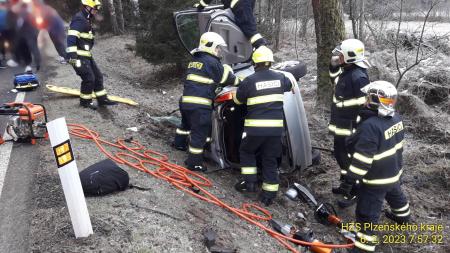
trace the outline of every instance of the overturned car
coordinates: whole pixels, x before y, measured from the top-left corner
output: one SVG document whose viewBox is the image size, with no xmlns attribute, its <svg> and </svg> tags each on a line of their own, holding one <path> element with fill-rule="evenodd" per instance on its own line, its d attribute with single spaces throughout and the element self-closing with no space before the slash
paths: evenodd
<svg viewBox="0 0 450 253">
<path fill-rule="evenodd" d="M 210 31 L 220 34 L 225 40 L 227 47 L 222 49 L 222 62 L 231 65 L 236 75 L 243 79 L 255 72 L 250 60 L 253 48 L 238 26 L 234 22 L 234 16 L 230 9 L 224 10 L 222 5 L 207 7 L 202 12 L 195 9 L 185 10 L 174 13 L 174 19 L 179 38 L 186 50 L 191 53 L 196 47 L 201 34 Z M 309 129 L 301 95 L 297 81 L 306 74 L 306 65 L 297 61 L 290 61 L 274 64 L 273 69 L 281 72 L 287 76 L 295 86 L 292 92 L 285 92 L 284 97 L 284 129 L 282 138 L 283 142 L 283 153 L 280 163 L 280 172 L 285 173 L 304 169 L 312 164 L 312 152 Z M 246 113 L 246 106 L 233 103 L 232 94 L 237 88 L 228 86 L 218 91 L 214 103 L 214 109 L 212 115 L 212 142 L 206 155 L 222 169 L 239 167 L 239 148 L 244 128 L 244 120 Z"/>
</svg>

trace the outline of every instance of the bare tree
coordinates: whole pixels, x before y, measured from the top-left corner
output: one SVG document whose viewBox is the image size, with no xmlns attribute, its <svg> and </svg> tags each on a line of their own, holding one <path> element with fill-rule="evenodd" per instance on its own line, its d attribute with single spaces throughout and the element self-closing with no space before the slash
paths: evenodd
<svg viewBox="0 0 450 253">
<path fill-rule="evenodd" d="M 125 26 L 123 10 L 122 0 L 114 0 L 116 4 L 116 11 L 117 13 L 116 18 L 118 25 L 118 27 L 120 31 L 120 33 L 124 33 L 125 31 Z"/>
<path fill-rule="evenodd" d="M 276 8 L 277 8 L 275 16 L 275 26 L 276 28 L 274 32 L 275 42 L 275 50 L 279 50 L 280 46 L 281 25 L 281 24 L 283 16 L 283 10 L 284 0 L 277 0 L 278 4 Z"/>
<path fill-rule="evenodd" d="M 117 20 L 115 7 L 114 5 L 114 1 L 112 0 L 105 0 L 107 1 L 103 1 L 103 3 L 105 6 L 106 10 L 109 14 L 110 15 L 110 19 L 112 31 L 115 35 L 120 34 L 120 31 Z"/>
<path fill-rule="evenodd" d="M 362 41 L 366 40 L 365 39 L 364 28 L 365 24 L 364 20 L 365 12 L 365 0 L 359 0 L 359 15 L 358 19 L 359 31 L 359 39 Z"/>
<path fill-rule="evenodd" d="M 340 0 L 330 0 L 324 1 L 316 0 L 312 0 L 312 4 L 315 22 L 315 28 L 317 48 L 317 97 L 319 102 L 323 104 L 329 104 L 331 100 L 332 90 L 332 86 L 330 85 L 329 68 L 329 63 L 331 55 L 331 52 L 338 43 L 344 39 L 345 35 L 345 28 L 342 16 L 342 8 Z"/>
<path fill-rule="evenodd" d="M 398 78 L 396 84 L 397 89 L 406 73 L 413 68 L 418 65 L 424 60 L 429 58 L 431 54 L 425 54 L 423 48 L 423 40 L 425 28 L 427 24 L 428 19 L 432 11 L 440 2 L 440 0 L 434 0 L 429 3 L 429 6 L 424 18 L 424 21 L 422 27 L 421 32 L 416 50 L 414 61 L 409 65 L 407 64 L 404 68 L 400 67 L 400 62 L 398 54 L 400 43 L 400 31 L 402 22 L 404 7 L 404 0 L 400 0 L 400 6 L 398 26 L 397 28 L 396 35 L 394 43 L 394 54 L 397 72 L 398 72 Z"/>
<path fill-rule="evenodd" d="M 364 39 L 364 22 L 363 18 L 365 9 L 365 0 L 350 0 L 348 1 L 349 9 L 349 13 L 350 19 L 352 23 L 352 30 L 354 37 L 355 38 L 363 41 Z"/>
</svg>

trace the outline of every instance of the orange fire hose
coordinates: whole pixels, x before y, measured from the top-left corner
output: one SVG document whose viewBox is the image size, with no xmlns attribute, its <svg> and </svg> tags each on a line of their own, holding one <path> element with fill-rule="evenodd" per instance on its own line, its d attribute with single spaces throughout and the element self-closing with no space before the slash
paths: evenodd
<svg viewBox="0 0 450 253">
<path fill-rule="evenodd" d="M 229 205 L 219 199 L 204 188 L 211 187 L 212 183 L 205 177 L 178 165 L 170 163 L 167 156 L 151 150 L 147 149 L 137 141 L 130 141 L 135 147 L 129 147 L 124 139 L 119 139 L 114 143 L 101 139 L 99 134 L 80 124 L 68 124 L 71 135 L 84 139 L 94 141 L 98 148 L 108 157 L 118 163 L 126 165 L 151 175 L 157 178 L 165 180 L 181 190 L 197 198 L 226 209 L 241 218 L 265 231 L 279 242 L 290 251 L 298 253 L 299 251 L 289 244 L 290 242 L 309 247 L 331 248 L 352 248 L 354 244 L 320 244 L 297 240 L 279 233 L 273 230 L 260 222 L 270 220 L 272 217 L 269 211 L 255 204 L 244 203 L 241 208 L 236 208 Z M 121 150 L 120 152 L 111 153 L 105 149 L 105 145 Z M 199 193 L 192 191 L 193 186 L 198 189 Z M 259 214 L 252 212 L 252 210 L 259 212 Z"/>
</svg>

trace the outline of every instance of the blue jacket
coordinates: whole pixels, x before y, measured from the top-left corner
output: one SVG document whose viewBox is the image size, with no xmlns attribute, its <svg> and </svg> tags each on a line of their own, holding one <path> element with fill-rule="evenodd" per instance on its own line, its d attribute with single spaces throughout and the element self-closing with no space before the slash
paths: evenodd
<svg viewBox="0 0 450 253">
<path fill-rule="evenodd" d="M 76 59 L 81 57 L 88 58 L 92 57 L 91 51 L 94 45 L 94 33 L 90 19 L 90 15 L 84 9 L 75 15 L 72 19 L 68 32 L 67 41 L 67 57 L 70 59 Z"/>
<path fill-rule="evenodd" d="M 234 76 L 231 66 L 226 65 L 222 65 L 219 58 L 204 52 L 198 52 L 194 54 L 193 60 L 189 63 L 186 75 L 184 79 L 184 89 L 181 101 L 183 109 L 192 109 L 201 108 L 212 109 L 213 101 L 215 97 L 215 91 L 218 86 L 235 85 L 239 85 L 239 79 Z"/>
</svg>

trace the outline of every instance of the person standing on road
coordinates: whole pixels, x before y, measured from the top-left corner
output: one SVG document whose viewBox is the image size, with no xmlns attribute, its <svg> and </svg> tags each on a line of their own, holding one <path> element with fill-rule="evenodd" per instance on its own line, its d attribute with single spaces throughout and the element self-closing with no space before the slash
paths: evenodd
<svg viewBox="0 0 450 253">
<path fill-rule="evenodd" d="M 257 32 L 257 28 L 256 21 L 254 15 L 255 0 L 222 0 L 225 9 L 230 8 L 235 16 L 235 22 L 253 46 L 255 48 L 268 44 L 266 38 L 263 38 L 261 34 Z M 202 0 L 194 5 L 197 9 L 202 10 L 210 4 L 213 0 Z"/>
<path fill-rule="evenodd" d="M 37 41 L 39 30 L 35 27 L 34 23 L 33 12 L 32 14 L 33 9 L 31 1 L 19 1 L 11 7 L 12 12 L 16 14 L 16 29 L 14 41 L 14 54 L 15 60 L 11 59 L 7 62 L 8 66 L 13 67 L 17 67 L 19 63 L 23 63 L 26 65 L 25 72 L 32 71 L 31 65 L 33 60 L 37 71 L 39 71 L 41 64 L 41 56 Z"/>
<path fill-rule="evenodd" d="M 269 48 L 262 46 L 255 50 L 252 56 L 252 59 L 255 66 L 255 73 L 246 78 L 241 84 L 233 97 L 236 104 L 246 104 L 248 112 L 245 119 L 244 127 L 244 131 L 240 148 L 240 157 L 241 173 L 244 179 L 235 185 L 235 189 L 240 192 L 251 193 L 256 192 L 257 178 L 257 154 L 262 158 L 261 162 L 263 179 L 262 192 L 260 198 L 261 202 L 267 206 L 271 204 L 276 197 L 279 187 L 278 158 L 281 157 L 282 148 L 283 116 L 283 103 L 284 93 L 292 89 L 294 84 L 283 74 L 269 69 L 274 61 L 273 54 Z"/>
<path fill-rule="evenodd" d="M 366 94 L 365 109 L 360 111 L 361 122 L 358 126 L 355 134 L 348 138 L 348 149 L 352 155 L 348 172 L 344 177 L 345 182 L 353 186 L 357 193 L 356 222 L 360 225 L 361 231 L 352 231 L 356 234 L 355 248 L 350 252 L 375 252 L 376 239 L 370 229 L 364 229 L 366 224 L 377 224 L 385 198 L 392 210 L 385 213 L 388 218 L 400 224 L 410 222 L 410 210 L 408 201 L 400 186 L 400 178 L 402 174 L 402 157 L 404 137 L 404 127 L 400 117 L 394 108 L 397 100 L 397 91 L 394 85 L 385 81 L 375 81 L 366 86 L 361 91 Z M 349 190 L 343 194 L 350 198 L 354 194 Z"/>
<path fill-rule="evenodd" d="M 193 60 L 189 63 L 184 83 L 183 95 L 180 101 L 180 109 L 182 116 L 182 126 L 176 130 L 176 135 L 174 143 L 175 148 L 181 150 L 188 150 L 189 155 L 185 163 L 189 170 L 206 172 L 207 168 L 203 163 L 203 158 L 204 148 L 211 130 L 212 124 L 212 116 L 213 102 L 217 85 L 223 86 L 228 85 L 239 85 L 239 79 L 234 75 L 231 67 L 227 65 L 222 65 L 219 57 L 221 48 L 227 46 L 224 40 L 219 34 L 212 32 L 207 32 L 202 35 L 200 39 L 199 47 L 193 51 Z M 189 135 L 189 145 L 187 144 Z"/>
<path fill-rule="evenodd" d="M 354 133 L 358 119 L 357 117 L 360 109 L 365 102 L 365 96 L 360 90 L 370 82 L 366 69 L 370 66 L 366 59 L 364 54 L 365 50 L 364 45 L 361 41 L 354 39 L 346 39 L 332 51 L 333 55 L 330 67 L 330 74 L 331 80 L 334 86 L 334 93 L 331 108 L 331 118 L 328 128 L 330 132 L 334 137 L 334 155 L 341 170 L 341 182 L 339 186 L 331 190 L 335 194 L 342 194 L 348 190 L 351 186 L 342 180 L 347 173 L 350 161 L 346 147 L 346 138 L 350 136 Z M 353 205 L 356 200 L 356 196 L 344 196 L 344 199 L 338 201 L 339 206 L 343 208 Z"/>
<path fill-rule="evenodd" d="M 73 17 L 68 31 L 67 40 L 67 47 L 66 51 L 69 62 L 73 67 L 75 71 L 82 79 L 80 93 L 80 105 L 85 108 L 89 108 L 94 110 L 98 108 L 92 102 L 94 93 L 100 107 L 118 104 L 115 102 L 108 99 L 107 93 L 103 85 L 103 76 L 96 63 L 93 58 L 91 51 L 94 45 L 94 34 L 92 26 L 92 22 L 95 15 L 97 14 L 101 4 L 99 0 L 81 0 L 82 6 L 82 10 Z"/>
</svg>

